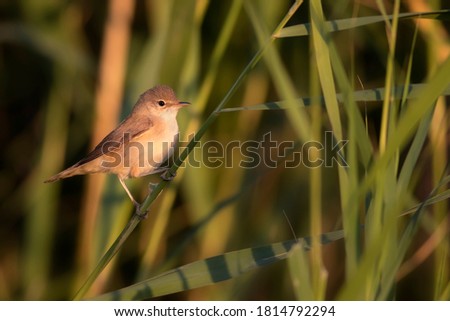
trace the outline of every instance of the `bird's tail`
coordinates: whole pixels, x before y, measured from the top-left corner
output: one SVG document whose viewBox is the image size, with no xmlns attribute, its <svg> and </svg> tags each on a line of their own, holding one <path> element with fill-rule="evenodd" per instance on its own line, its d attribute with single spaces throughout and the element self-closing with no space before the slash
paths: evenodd
<svg viewBox="0 0 450 321">
<path fill-rule="evenodd" d="M 44 181 L 44 183 L 48 183 L 52 182 L 65 178 L 71 177 L 77 175 L 85 174 L 85 171 L 76 164 L 76 165 L 73 166 L 66 169 Z"/>
</svg>

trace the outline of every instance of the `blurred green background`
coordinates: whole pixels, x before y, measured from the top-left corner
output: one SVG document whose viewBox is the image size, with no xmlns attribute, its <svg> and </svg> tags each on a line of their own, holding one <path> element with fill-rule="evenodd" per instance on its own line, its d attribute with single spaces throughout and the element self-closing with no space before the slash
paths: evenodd
<svg viewBox="0 0 450 321">
<path fill-rule="evenodd" d="M 160 83 L 171 85 L 179 98 L 193 104 L 179 113 L 180 134 L 185 142 L 215 108 L 260 46 L 247 7 L 252 6 L 269 33 L 275 28 L 291 6 L 293 1 L 253 0 L 236 1 L 178 0 L 119 1 L 0 0 L 0 148 L 0 300 L 27 300 L 70 299 L 128 220 L 133 208 L 116 178 L 103 175 L 71 178 L 54 184 L 42 184 L 45 179 L 78 161 L 128 114 L 140 93 Z M 310 235 L 310 170 L 304 166 L 269 168 L 263 164 L 251 169 L 237 166 L 243 156 L 235 149 L 231 168 L 192 167 L 188 162 L 151 208 L 150 217 L 141 224 L 91 289 L 90 296 L 120 288 L 178 266 L 230 251 L 292 239 L 291 225 L 297 237 Z M 356 90 L 384 87 L 389 46 L 385 23 L 333 33 L 333 40 Z M 161 299 L 211 299 L 290 300 L 296 298 L 286 262 L 280 262 L 225 282 L 168 296 Z M 435 246 L 429 244 L 433 229 L 429 225 L 420 227 L 407 253 L 408 265 L 397 276 L 395 298 L 401 300 L 435 299 L 439 297 L 434 282 L 440 261 L 448 260 L 448 246 L 438 256 L 435 249 L 448 242 L 448 226 Z M 232 141 L 261 141 L 268 131 L 274 140 L 299 142 L 295 127 L 284 110 L 252 110 L 220 114 L 201 141 L 216 140 L 224 144 Z M 411 200 L 423 200 L 436 184 L 447 163 L 448 127 L 447 105 L 444 99 L 435 120 L 444 123 L 439 127 L 432 125 L 409 186 Z M 410 83 L 421 83 L 449 56 L 448 22 L 427 20 L 418 30 L 410 78 Z M 280 38 L 275 45 L 298 96 L 307 97 L 312 91 L 310 37 Z M 261 59 L 225 107 L 249 106 L 282 99 L 267 64 Z M 336 167 L 321 169 L 321 231 L 326 232 L 342 228 L 340 187 Z M 328 276 L 324 299 L 336 299 L 347 279 L 344 242 L 340 240 L 322 248 L 323 263 Z M 326 20 L 381 14 L 379 4 L 383 2 L 387 13 L 393 12 L 394 1 L 327 1 L 322 1 Z M 399 21 L 397 45 L 394 60 L 396 79 L 405 79 L 417 20 Z M 383 103 L 360 103 L 360 110 L 366 122 L 368 136 L 377 151 Z M 426 11 L 450 8 L 448 1 L 403 0 L 399 12 Z M 159 181 L 158 176 L 127 181 L 137 199 L 143 200 L 148 191 L 147 183 Z M 287 24 L 291 25 L 308 22 L 310 1 L 305 1 Z M 444 201 L 437 210 L 448 224 L 447 206 Z M 331 130 L 324 111 L 321 130 Z M 203 161 L 200 149 L 190 156 Z M 448 263 L 443 282 L 444 289 L 448 281 Z M 429 144 L 434 138 L 439 144 Z"/>
</svg>

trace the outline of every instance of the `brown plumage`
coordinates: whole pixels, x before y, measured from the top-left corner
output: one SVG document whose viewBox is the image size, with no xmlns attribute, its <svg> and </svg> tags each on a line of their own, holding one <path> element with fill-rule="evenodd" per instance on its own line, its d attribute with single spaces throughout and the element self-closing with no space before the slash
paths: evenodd
<svg viewBox="0 0 450 321">
<path fill-rule="evenodd" d="M 166 169 L 160 167 L 172 154 L 178 139 L 178 126 L 176 118 L 179 109 L 190 103 L 178 101 L 172 88 L 163 85 L 159 85 L 143 93 L 134 107 L 130 115 L 115 129 L 110 133 L 85 157 L 72 166 L 46 180 L 45 183 L 52 182 L 76 175 L 96 173 L 112 173 L 117 175 L 120 182 L 135 205 L 138 206 L 125 184 L 123 180 L 128 178 L 139 177 L 160 172 Z"/>
</svg>

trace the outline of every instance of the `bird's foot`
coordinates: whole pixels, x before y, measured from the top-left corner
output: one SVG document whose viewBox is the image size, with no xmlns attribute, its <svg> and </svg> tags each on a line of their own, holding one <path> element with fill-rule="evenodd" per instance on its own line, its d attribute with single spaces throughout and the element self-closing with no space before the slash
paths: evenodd
<svg viewBox="0 0 450 321">
<path fill-rule="evenodd" d="M 147 210 L 144 212 L 141 211 L 141 204 L 140 204 L 137 202 L 133 202 L 133 203 L 135 207 L 135 214 L 141 219 L 147 219 L 148 215 L 148 210 Z"/>
<path fill-rule="evenodd" d="M 160 176 L 163 180 L 168 181 L 172 181 L 176 176 L 176 172 L 174 173 L 170 171 L 172 170 L 168 169 Z"/>
<path fill-rule="evenodd" d="M 152 192 L 154 189 L 154 188 L 159 184 L 155 183 L 150 182 L 148 185 L 149 192 L 152 193 Z"/>
</svg>

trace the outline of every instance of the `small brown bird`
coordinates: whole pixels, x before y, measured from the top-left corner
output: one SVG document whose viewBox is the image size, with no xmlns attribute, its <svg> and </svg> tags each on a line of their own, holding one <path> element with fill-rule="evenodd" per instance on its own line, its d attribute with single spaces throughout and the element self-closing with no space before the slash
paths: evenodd
<svg viewBox="0 0 450 321">
<path fill-rule="evenodd" d="M 139 204 L 135 200 L 124 182 L 125 179 L 163 172 L 166 168 L 160 166 L 173 154 L 178 138 L 179 131 L 176 118 L 179 108 L 191 104 L 178 100 L 172 88 L 164 85 L 160 85 L 152 88 L 143 93 L 135 105 L 130 115 L 115 129 L 110 133 L 84 158 L 72 166 L 46 180 L 45 183 L 52 182 L 76 175 L 81 175 L 95 173 L 111 173 L 116 174 L 121 184 L 135 206 L 139 209 Z"/>
</svg>

